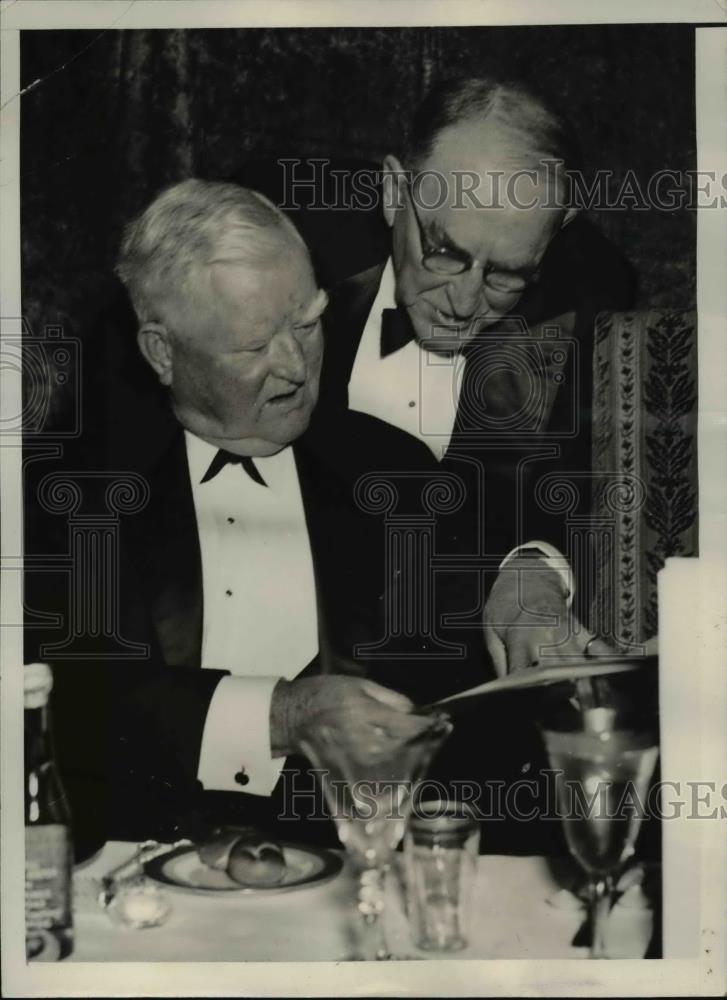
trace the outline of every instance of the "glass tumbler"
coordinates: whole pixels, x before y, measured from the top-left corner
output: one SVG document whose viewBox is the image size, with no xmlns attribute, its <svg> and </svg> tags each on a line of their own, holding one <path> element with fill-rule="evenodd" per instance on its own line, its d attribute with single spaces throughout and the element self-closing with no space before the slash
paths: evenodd
<svg viewBox="0 0 727 1000">
<path fill-rule="evenodd" d="M 470 808 L 463 804 L 450 804 L 440 801 L 428 801 L 419 804 L 410 817 L 404 843 L 404 864 L 408 913 L 414 945 L 423 950 L 448 952 L 460 950 L 468 945 L 472 887 L 475 879 L 480 837 L 478 821 Z"/>
</svg>

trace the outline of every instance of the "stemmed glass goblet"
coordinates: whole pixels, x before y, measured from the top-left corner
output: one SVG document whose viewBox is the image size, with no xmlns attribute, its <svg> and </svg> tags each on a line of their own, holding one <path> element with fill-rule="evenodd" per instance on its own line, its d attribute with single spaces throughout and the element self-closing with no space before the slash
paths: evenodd
<svg viewBox="0 0 727 1000">
<path fill-rule="evenodd" d="M 558 802 L 568 849 L 588 877 L 592 938 L 590 958 L 607 958 L 606 928 L 613 897 L 615 877 L 626 861 L 633 856 L 643 816 L 643 805 L 658 757 L 659 747 L 656 722 L 645 711 L 640 718 L 633 705 L 610 698 L 605 706 L 591 700 L 570 698 L 571 711 L 562 712 L 557 719 L 550 718 L 541 729 L 550 764 L 555 773 Z"/>
<path fill-rule="evenodd" d="M 343 745 L 340 739 L 340 717 L 334 711 L 324 711 L 314 716 L 300 742 L 300 748 L 312 763 L 319 779 L 340 840 L 348 853 L 358 877 L 357 909 L 363 920 L 364 942 L 361 957 L 368 960 L 383 960 L 391 958 L 386 944 L 383 925 L 385 878 L 395 849 L 403 837 L 415 787 L 421 780 L 432 758 L 452 730 L 452 725 L 442 713 L 420 716 L 425 725 L 415 736 L 395 742 L 377 741 L 374 734 L 370 745 Z"/>
</svg>

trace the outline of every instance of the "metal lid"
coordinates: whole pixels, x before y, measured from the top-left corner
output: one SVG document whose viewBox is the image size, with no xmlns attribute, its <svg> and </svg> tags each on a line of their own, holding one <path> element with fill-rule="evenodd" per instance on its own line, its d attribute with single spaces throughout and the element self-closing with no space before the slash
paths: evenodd
<svg viewBox="0 0 727 1000">
<path fill-rule="evenodd" d="M 470 832 L 477 827 L 477 819 L 470 807 L 461 803 L 448 803 L 439 801 L 422 803 L 410 814 L 409 829 L 417 840 L 421 837 L 434 840 L 441 843 L 466 839 Z"/>
</svg>

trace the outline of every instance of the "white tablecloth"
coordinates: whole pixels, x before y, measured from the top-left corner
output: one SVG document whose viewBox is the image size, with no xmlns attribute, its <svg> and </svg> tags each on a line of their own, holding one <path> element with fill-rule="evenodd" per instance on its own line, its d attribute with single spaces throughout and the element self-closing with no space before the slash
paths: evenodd
<svg viewBox="0 0 727 1000">
<path fill-rule="evenodd" d="M 353 876 L 346 866 L 331 882 L 281 894 L 218 898 L 167 889 L 173 910 L 163 926 L 141 930 L 116 926 L 98 906 L 94 898 L 98 878 L 132 855 L 134 844 L 110 842 L 95 859 L 75 871 L 75 946 L 71 961 L 332 961 L 350 959 L 358 929 Z M 571 947 L 571 941 L 585 918 L 583 910 L 562 908 L 552 905 L 559 886 L 546 859 L 538 857 L 482 856 L 478 859 L 469 947 L 451 954 L 423 952 L 413 947 L 396 870 L 388 876 L 386 925 L 389 948 L 397 958 L 492 958 L 522 959 L 587 957 L 587 949 Z M 652 911 L 617 905 L 612 912 L 610 931 L 612 957 L 643 957 L 652 927 Z"/>
</svg>

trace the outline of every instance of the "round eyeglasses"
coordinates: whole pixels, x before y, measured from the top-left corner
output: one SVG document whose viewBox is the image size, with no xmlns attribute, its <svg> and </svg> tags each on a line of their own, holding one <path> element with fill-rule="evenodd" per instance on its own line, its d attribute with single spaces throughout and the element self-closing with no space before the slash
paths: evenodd
<svg viewBox="0 0 727 1000">
<path fill-rule="evenodd" d="M 418 212 L 412 190 L 412 182 L 407 180 L 405 184 L 419 232 L 422 255 L 421 260 L 422 266 L 430 272 L 446 276 L 456 276 L 477 267 L 483 267 L 483 283 L 492 291 L 505 295 L 520 295 L 529 284 L 537 279 L 537 272 L 535 268 L 527 277 L 496 270 L 490 266 L 484 265 L 465 250 L 434 244 L 428 235 Z"/>
</svg>

